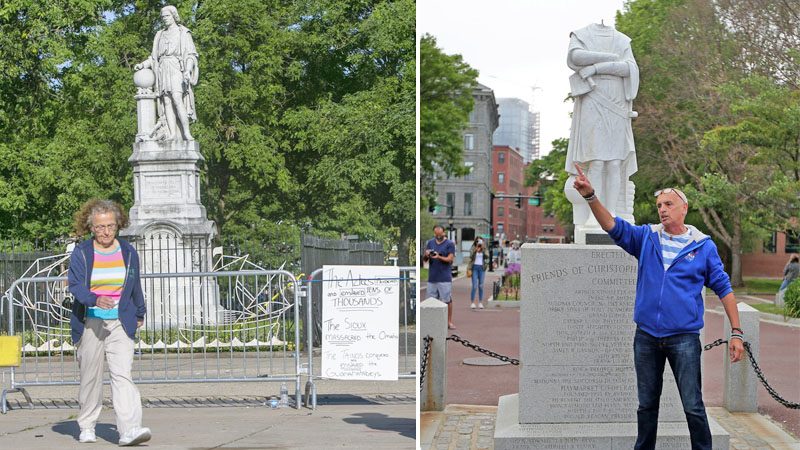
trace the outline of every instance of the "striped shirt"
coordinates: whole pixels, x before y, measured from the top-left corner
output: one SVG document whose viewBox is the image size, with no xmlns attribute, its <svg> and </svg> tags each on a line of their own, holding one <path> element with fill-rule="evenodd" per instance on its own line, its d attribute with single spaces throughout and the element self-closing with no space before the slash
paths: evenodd
<svg viewBox="0 0 800 450">
<path fill-rule="evenodd" d="M 662 249 L 662 256 L 664 268 L 665 271 L 671 266 L 674 260 L 678 255 L 691 241 L 691 230 L 687 229 L 687 232 L 680 235 L 671 235 L 663 231 L 660 234 L 660 242 Z"/>
<path fill-rule="evenodd" d="M 94 259 L 90 284 L 90 291 L 98 296 L 107 296 L 112 298 L 115 302 L 114 308 L 108 309 L 104 309 L 97 307 L 90 307 L 86 317 L 110 320 L 118 320 L 118 304 L 120 299 L 126 273 L 123 256 L 122 255 L 121 249 L 118 245 L 115 249 L 110 252 L 104 252 L 94 249 Z"/>
</svg>

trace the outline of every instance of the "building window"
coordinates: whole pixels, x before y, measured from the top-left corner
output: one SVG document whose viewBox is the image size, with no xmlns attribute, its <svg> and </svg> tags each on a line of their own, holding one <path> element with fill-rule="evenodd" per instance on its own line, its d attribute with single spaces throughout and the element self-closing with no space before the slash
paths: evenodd
<svg viewBox="0 0 800 450">
<path fill-rule="evenodd" d="M 498 207 L 498 217 L 503 217 L 504 215 L 504 207 Z"/>
<path fill-rule="evenodd" d="M 773 232 L 770 237 L 765 240 L 763 244 L 763 249 L 764 253 L 776 253 L 777 241 L 777 233 Z"/>
<path fill-rule="evenodd" d="M 472 198 L 472 193 L 465 193 L 464 196 L 464 215 L 467 216 L 471 216 L 472 214 L 473 207 Z"/>
<path fill-rule="evenodd" d="M 465 150 L 474 150 L 474 135 L 472 134 L 465 134 L 464 137 L 464 146 Z"/>
<path fill-rule="evenodd" d="M 786 240 L 785 251 L 788 255 L 788 253 L 800 253 L 800 233 L 786 230 Z"/>
<path fill-rule="evenodd" d="M 474 170 L 474 162 L 470 161 L 466 161 L 465 160 L 464 165 L 467 171 L 463 178 L 465 180 L 473 180 L 474 178 L 473 174 Z"/>
<path fill-rule="evenodd" d="M 503 152 L 499 152 L 498 155 L 498 163 L 503 164 L 505 161 L 505 153 Z"/>
<path fill-rule="evenodd" d="M 503 172 L 499 172 L 498 175 L 498 183 L 501 185 L 503 185 L 505 180 L 504 174 Z"/>
<path fill-rule="evenodd" d="M 448 216 L 452 216 L 454 212 L 455 200 L 455 193 L 449 191 L 446 195 L 446 209 L 445 214 Z"/>
<path fill-rule="evenodd" d="M 496 232 L 501 235 L 504 233 L 504 224 L 502 223 L 498 223 Z"/>
</svg>

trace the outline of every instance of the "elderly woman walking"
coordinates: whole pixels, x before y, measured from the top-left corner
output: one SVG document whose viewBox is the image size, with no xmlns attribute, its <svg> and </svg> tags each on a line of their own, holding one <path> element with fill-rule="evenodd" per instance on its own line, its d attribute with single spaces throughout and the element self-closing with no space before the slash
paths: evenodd
<svg viewBox="0 0 800 450">
<path fill-rule="evenodd" d="M 117 237 L 117 231 L 128 225 L 128 218 L 119 205 L 112 201 L 95 199 L 85 203 L 75 217 L 75 231 L 79 237 L 92 232 L 92 238 L 79 243 L 71 254 L 68 274 L 69 288 L 75 299 L 70 322 L 73 341 L 76 345 L 80 374 L 80 386 L 79 395 L 80 411 L 77 419 L 80 429 L 79 441 L 83 443 L 96 442 L 95 426 L 101 412 L 103 400 L 103 360 L 107 360 L 110 376 L 113 406 L 116 415 L 120 446 L 136 445 L 148 441 L 151 436 L 150 429 L 141 427 L 142 411 L 140 394 L 131 377 L 134 349 L 134 337 L 137 329 L 143 324 L 146 308 L 140 282 L 138 253 L 129 243 Z"/>
</svg>

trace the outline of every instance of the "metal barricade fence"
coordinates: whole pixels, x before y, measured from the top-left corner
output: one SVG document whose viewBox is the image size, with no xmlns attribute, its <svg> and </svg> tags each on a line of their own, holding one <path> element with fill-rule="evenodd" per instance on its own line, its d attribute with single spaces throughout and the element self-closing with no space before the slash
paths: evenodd
<svg viewBox="0 0 800 450">
<path fill-rule="evenodd" d="M 283 270 L 242 270 L 238 271 L 141 274 L 147 310 L 144 326 L 137 331 L 132 375 L 136 383 L 242 382 L 249 381 L 294 382 L 297 408 L 301 402 L 300 329 L 299 291 L 295 275 Z M 0 327 L 9 335 L 21 335 L 23 342 L 21 366 L 10 368 L 11 390 L 30 386 L 79 384 L 79 371 L 69 325 L 72 297 L 68 290 L 66 277 L 32 277 L 15 280 L 2 301 L 7 316 Z M 1 406 L 5 410 L 5 394 Z"/>
<path fill-rule="evenodd" d="M 416 275 L 417 269 L 413 266 L 400 266 L 400 276 L 396 279 L 400 285 L 399 294 L 400 319 L 399 332 L 398 379 L 416 379 L 417 368 L 416 353 L 417 346 L 416 331 Z M 301 296 L 308 298 L 306 313 L 306 345 L 307 349 L 313 349 L 314 335 L 317 328 L 314 324 L 321 323 L 322 317 L 321 298 L 322 300 L 323 268 L 314 270 L 304 281 Z M 307 371 L 305 367 L 302 372 L 307 372 L 308 378 L 305 388 L 305 404 L 313 409 L 316 409 L 316 389 L 313 378 L 321 378 L 321 364 L 315 369 L 313 352 L 309 351 L 307 355 Z"/>
</svg>

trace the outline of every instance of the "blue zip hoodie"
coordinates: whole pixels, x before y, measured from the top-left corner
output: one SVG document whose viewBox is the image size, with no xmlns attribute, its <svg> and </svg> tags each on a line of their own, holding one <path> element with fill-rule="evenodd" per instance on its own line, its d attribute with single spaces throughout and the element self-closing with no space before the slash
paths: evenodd
<svg viewBox="0 0 800 450">
<path fill-rule="evenodd" d="M 729 277 L 725 272 L 715 244 L 709 237 L 690 225 L 686 225 L 691 231 L 691 242 L 677 255 L 669 269 L 664 270 L 660 234 L 663 230 L 663 224 L 635 226 L 617 217 L 614 226 L 608 233 L 615 243 L 638 260 L 638 271 L 634 318 L 637 325 L 648 334 L 659 338 L 684 333 L 698 333 L 703 326 L 704 306 L 702 293 L 704 286 L 711 288 L 720 299 L 732 291 Z"/>
<path fill-rule="evenodd" d="M 74 296 L 70 321 L 73 344 L 78 343 L 84 331 L 86 308 L 96 306 L 97 296 L 90 291 L 90 284 L 94 258 L 93 240 L 89 239 L 77 244 L 71 255 L 68 273 L 69 290 Z M 120 245 L 126 269 L 126 274 L 118 307 L 119 319 L 126 333 L 133 340 L 137 329 L 137 320 L 143 320 L 146 310 L 140 279 L 140 266 L 138 254 L 131 244 L 124 240 L 116 238 Z"/>
</svg>

